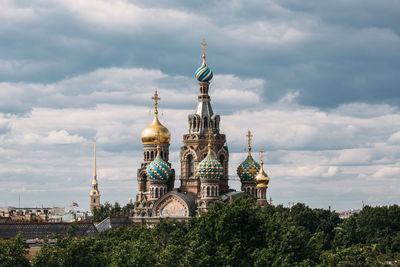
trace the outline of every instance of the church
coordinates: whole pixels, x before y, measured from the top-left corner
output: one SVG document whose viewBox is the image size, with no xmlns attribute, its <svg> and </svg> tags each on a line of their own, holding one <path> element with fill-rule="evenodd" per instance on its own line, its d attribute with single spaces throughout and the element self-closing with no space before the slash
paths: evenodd
<svg viewBox="0 0 400 267">
<path fill-rule="evenodd" d="M 188 114 L 188 132 L 183 135 L 183 144 L 180 150 L 180 188 L 174 188 L 175 180 L 175 171 L 169 162 L 169 149 L 171 137 L 169 130 L 158 119 L 158 102 L 160 98 L 156 90 L 152 99 L 154 103 L 154 118 L 151 124 L 143 130 L 141 137 L 143 148 L 143 161 L 137 171 L 138 191 L 131 215 L 132 221 L 149 221 L 164 217 L 183 219 L 190 217 L 199 216 L 210 209 L 215 201 L 231 201 L 244 194 L 248 194 L 257 199 L 257 205 L 264 206 L 268 204 L 266 195 L 269 179 L 263 168 L 262 151 L 260 164 L 254 160 L 251 154 L 251 132 L 248 130 L 248 155 L 237 168 L 237 173 L 241 181 L 241 192 L 230 189 L 228 183 L 228 174 L 229 152 L 226 142 L 226 135 L 220 133 L 220 116 L 214 112 L 211 103 L 211 98 L 209 94 L 210 83 L 213 77 L 213 73 L 206 63 L 206 42 L 203 41 L 202 65 L 195 71 L 195 77 L 198 82 L 200 93 L 197 99 L 197 105 L 193 114 Z M 91 209 L 100 205 L 100 194 L 97 187 L 96 171 L 90 196 L 90 205 Z"/>
</svg>

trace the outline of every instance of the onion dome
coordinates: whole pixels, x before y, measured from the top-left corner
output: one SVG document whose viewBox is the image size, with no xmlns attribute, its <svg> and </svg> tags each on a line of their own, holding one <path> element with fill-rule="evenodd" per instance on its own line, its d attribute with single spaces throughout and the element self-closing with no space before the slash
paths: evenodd
<svg viewBox="0 0 400 267">
<path fill-rule="evenodd" d="M 239 165 L 237 169 L 237 173 L 241 180 L 250 181 L 254 180 L 255 177 L 258 172 L 259 172 L 260 168 L 260 164 L 256 162 L 250 154 L 249 154 L 245 160 Z"/>
<path fill-rule="evenodd" d="M 169 143 L 171 138 L 171 136 L 169 130 L 159 122 L 158 117 L 157 115 L 156 115 L 151 125 L 150 125 L 143 130 L 141 136 L 143 145 L 144 144 L 155 144 L 158 142 L 157 135 L 158 131 L 160 134 L 160 142 L 163 143 Z"/>
<path fill-rule="evenodd" d="M 157 144 L 158 142 L 163 143 L 169 143 L 171 138 L 170 132 L 169 131 L 166 127 L 162 125 L 158 119 L 158 100 L 161 100 L 160 99 L 156 90 L 153 98 L 152 98 L 155 102 L 155 116 L 153 122 L 147 127 L 142 131 L 142 135 L 141 136 L 143 145 L 144 144 Z"/>
<path fill-rule="evenodd" d="M 263 168 L 263 161 L 261 158 L 261 164 L 260 169 L 258 174 L 256 175 L 255 180 L 257 187 L 267 187 L 268 184 L 270 179 L 269 178 L 267 174 L 265 172 Z M 263 153 L 262 148 L 261 150 L 261 156 Z M 262 156 L 261 157 L 262 159 Z"/>
<path fill-rule="evenodd" d="M 196 70 L 195 75 L 196 79 L 200 82 L 208 82 L 212 79 L 213 75 L 213 74 L 210 68 L 206 65 L 205 60 L 206 57 L 205 52 L 205 48 L 207 44 L 203 39 L 202 45 L 203 47 L 203 56 L 202 54 L 203 61 L 201 66 Z"/>
<path fill-rule="evenodd" d="M 237 169 L 237 173 L 241 180 L 244 181 L 253 181 L 260 168 L 260 164 L 256 162 L 251 155 L 251 138 L 252 136 L 250 131 L 249 130 L 247 135 L 248 139 L 248 155 L 246 159 L 239 165 Z"/>
<path fill-rule="evenodd" d="M 146 170 L 147 177 L 149 180 L 158 181 L 167 180 L 171 174 L 171 170 L 167 162 L 166 162 L 161 158 L 160 153 L 160 147 L 158 144 L 157 149 L 157 155 L 155 159 L 152 162 L 147 165 Z"/>
<path fill-rule="evenodd" d="M 219 161 L 216 158 L 214 154 L 211 149 L 211 129 L 209 129 L 209 136 L 208 153 L 204 159 L 200 162 L 196 169 L 196 176 L 202 180 L 219 180 L 223 175 L 223 168 Z"/>
</svg>

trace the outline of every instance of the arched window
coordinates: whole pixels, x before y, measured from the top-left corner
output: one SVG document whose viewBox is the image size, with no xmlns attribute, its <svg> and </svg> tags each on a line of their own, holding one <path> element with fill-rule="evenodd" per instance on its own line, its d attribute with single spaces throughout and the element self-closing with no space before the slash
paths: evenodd
<svg viewBox="0 0 400 267">
<path fill-rule="evenodd" d="M 157 186 L 156 191 L 156 197 L 158 197 L 159 193 L 159 188 Z"/>
<path fill-rule="evenodd" d="M 93 203 L 97 202 L 96 201 L 95 197 L 93 200 Z"/>
<path fill-rule="evenodd" d="M 215 196 L 215 190 L 213 185 L 211 188 L 211 195 L 212 197 Z"/>
<path fill-rule="evenodd" d="M 207 117 L 204 117 L 204 123 L 203 127 L 206 128 L 207 128 L 208 122 Z"/>
<path fill-rule="evenodd" d="M 154 151 L 151 151 L 151 155 L 150 153 L 151 157 L 150 160 L 153 160 L 154 158 Z"/>
<path fill-rule="evenodd" d="M 252 192 L 251 195 L 254 196 L 254 186 L 251 191 Z"/>
<path fill-rule="evenodd" d="M 211 196 L 210 195 L 210 188 L 211 187 L 207 186 L 207 197 Z"/>
<path fill-rule="evenodd" d="M 189 178 L 193 177 L 194 171 L 194 164 L 193 157 L 190 153 L 187 158 L 188 170 L 188 178 Z"/>
</svg>

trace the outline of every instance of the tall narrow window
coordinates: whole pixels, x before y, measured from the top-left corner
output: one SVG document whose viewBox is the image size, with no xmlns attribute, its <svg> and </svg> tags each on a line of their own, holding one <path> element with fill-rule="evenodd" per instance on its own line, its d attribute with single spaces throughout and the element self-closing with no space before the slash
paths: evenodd
<svg viewBox="0 0 400 267">
<path fill-rule="evenodd" d="M 192 155 L 188 155 L 187 159 L 188 169 L 188 178 L 189 178 L 193 177 L 194 173 L 194 164 L 193 157 Z"/>
</svg>

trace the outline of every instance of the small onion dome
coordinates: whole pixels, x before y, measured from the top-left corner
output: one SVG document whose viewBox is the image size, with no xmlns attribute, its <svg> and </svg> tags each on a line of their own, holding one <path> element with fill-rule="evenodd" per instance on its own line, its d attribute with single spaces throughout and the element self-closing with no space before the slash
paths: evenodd
<svg viewBox="0 0 400 267">
<path fill-rule="evenodd" d="M 171 174 L 171 170 L 168 164 L 161 157 L 159 152 L 158 152 L 156 157 L 152 162 L 147 165 L 146 169 L 146 173 L 149 180 L 157 181 L 162 180 L 167 180 Z"/>
<path fill-rule="evenodd" d="M 169 143 L 171 138 L 171 136 L 169 130 L 159 122 L 158 117 L 157 115 L 156 115 L 151 125 L 150 125 L 143 130 L 141 136 L 143 145 L 144 144 L 157 144 L 158 142 L 158 138 L 157 134 L 159 133 L 160 135 L 160 143 Z"/>
<path fill-rule="evenodd" d="M 203 180 L 218 180 L 222 177 L 223 173 L 223 168 L 222 166 L 211 151 L 211 149 L 209 149 L 207 156 L 201 161 L 196 169 L 196 173 L 197 177 Z"/>
<path fill-rule="evenodd" d="M 244 181 L 250 181 L 254 180 L 255 177 L 258 172 L 259 172 L 260 168 L 260 164 L 255 161 L 251 155 L 248 155 L 246 159 L 239 165 L 237 169 L 237 173 L 241 180 Z"/>
<path fill-rule="evenodd" d="M 260 169 L 258 174 L 256 175 L 255 180 L 257 187 L 267 187 L 268 184 L 270 179 L 269 178 L 268 176 L 265 172 L 263 168 L 263 163 L 261 160 L 261 164 Z"/>
<path fill-rule="evenodd" d="M 196 70 L 195 75 L 196 79 L 200 82 L 208 82 L 212 79 L 213 75 L 213 74 L 209 67 L 203 61 L 203 64 Z"/>
</svg>

